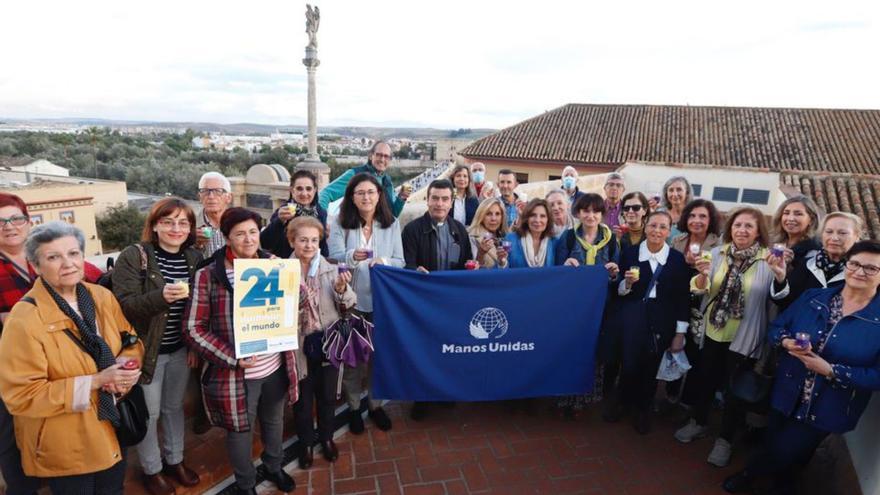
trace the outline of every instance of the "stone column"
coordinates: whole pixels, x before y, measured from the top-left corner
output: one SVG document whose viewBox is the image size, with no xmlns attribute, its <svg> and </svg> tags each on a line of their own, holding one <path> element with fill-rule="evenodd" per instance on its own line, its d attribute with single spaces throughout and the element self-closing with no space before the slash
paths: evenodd
<svg viewBox="0 0 880 495">
<path fill-rule="evenodd" d="M 320 157 L 317 149 L 317 128 L 316 105 L 316 85 L 315 81 L 316 69 L 320 65 L 320 61 L 317 57 L 317 49 L 307 45 L 305 52 L 305 57 L 302 61 L 306 67 L 308 75 L 308 149 L 306 160 L 297 164 L 296 170 L 308 170 L 314 173 L 318 178 L 318 186 L 319 190 L 329 184 L 330 167 L 320 161 Z"/>
</svg>

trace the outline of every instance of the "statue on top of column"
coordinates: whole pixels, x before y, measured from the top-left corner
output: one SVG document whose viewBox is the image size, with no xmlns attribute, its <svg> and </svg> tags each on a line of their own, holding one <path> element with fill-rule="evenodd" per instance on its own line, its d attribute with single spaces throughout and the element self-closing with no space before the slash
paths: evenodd
<svg viewBox="0 0 880 495">
<path fill-rule="evenodd" d="M 309 37 L 309 42 L 308 47 L 310 48 L 317 49 L 317 41 L 316 34 L 318 30 L 320 22 L 320 12 L 317 6 L 313 7 L 307 3 L 306 19 L 307 17 L 306 27 L 306 31 Z"/>
</svg>

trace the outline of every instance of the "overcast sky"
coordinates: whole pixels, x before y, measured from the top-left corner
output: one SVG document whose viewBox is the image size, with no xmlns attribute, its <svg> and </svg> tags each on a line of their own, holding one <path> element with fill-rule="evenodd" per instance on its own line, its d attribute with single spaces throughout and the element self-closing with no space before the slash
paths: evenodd
<svg viewBox="0 0 880 495">
<path fill-rule="evenodd" d="M 322 15 L 319 33 L 318 125 L 406 125 L 450 128 L 503 127 L 567 103 L 620 103 L 861 108 L 880 108 L 880 1 L 758 1 L 722 2 L 628 1 L 348 0 L 316 1 Z M 306 120 L 306 73 L 301 61 L 306 43 L 304 1 L 64 1 L 14 0 L 4 3 L 0 45 L 0 117 L 37 118 L 88 117 L 116 119 L 304 124 Z"/>
</svg>

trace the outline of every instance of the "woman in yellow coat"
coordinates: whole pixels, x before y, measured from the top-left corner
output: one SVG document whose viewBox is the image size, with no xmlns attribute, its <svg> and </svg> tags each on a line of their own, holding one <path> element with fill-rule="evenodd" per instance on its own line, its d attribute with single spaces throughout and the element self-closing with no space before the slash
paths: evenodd
<svg viewBox="0 0 880 495">
<path fill-rule="evenodd" d="M 143 355 L 143 347 L 139 342 L 123 349 L 123 333 L 135 334 L 112 294 L 102 287 L 83 282 L 84 238 L 80 229 L 63 222 L 51 222 L 32 229 L 25 245 L 26 255 L 40 277 L 29 292 L 13 308 L 5 324 L 0 344 L 0 393 L 14 419 L 16 440 L 21 451 L 22 465 L 26 474 L 46 479 L 53 494 L 79 493 L 122 494 L 125 469 L 123 453 L 117 440 L 114 426 L 119 420 L 113 395 L 126 393 L 139 380 L 139 369 L 124 369 L 123 364 L 133 359 L 139 363 Z"/>
</svg>

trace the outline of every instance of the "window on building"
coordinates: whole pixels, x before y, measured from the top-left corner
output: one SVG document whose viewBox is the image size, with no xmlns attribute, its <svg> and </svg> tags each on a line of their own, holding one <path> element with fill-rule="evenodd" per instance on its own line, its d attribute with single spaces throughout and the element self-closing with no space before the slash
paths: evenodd
<svg viewBox="0 0 880 495">
<path fill-rule="evenodd" d="M 517 181 L 520 184 L 525 184 L 529 182 L 529 174 L 527 173 L 521 173 L 517 172 L 515 173 Z"/>
<path fill-rule="evenodd" d="M 692 184 L 693 193 L 695 197 L 701 197 L 702 193 L 702 185 L 700 184 Z"/>
<path fill-rule="evenodd" d="M 767 190 L 762 190 L 743 188 L 741 200 L 743 203 L 747 203 L 763 205 L 767 205 L 769 202 L 769 196 L 770 192 Z"/>
<path fill-rule="evenodd" d="M 75 223 L 75 219 L 74 212 L 72 211 L 63 211 L 61 212 L 60 213 L 60 220 L 68 223 L 73 224 Z"/>
<path fill-rule="evenodd" d="M 560 180 L 561 178 L 561 176 L 555 175 L 549 175 L 548 178 L 548 180 L 552 181 L 553 180 Z"/>
<path fill-rule="evenodd" d="M 739 201 L 739 188 L 719 187 L 714 187 L 713 193 L 712 200 L 717 201 L 730 202 L 735 203 Z"/>
<path fill-rule="evenodd" d="M 30 218 L 34 226 L 40 225 L 44 222 L 42 214 L 38 214 L 36 215 L 30 215 Z"/>
</svg>

